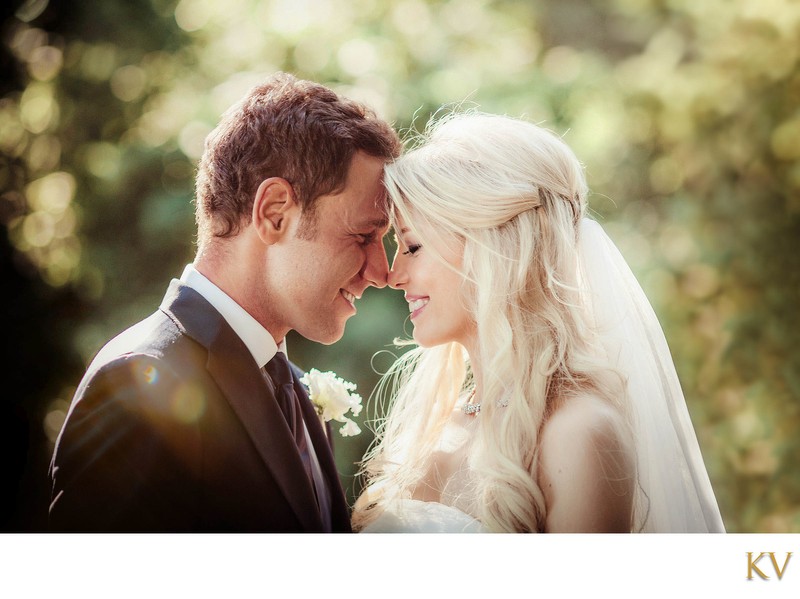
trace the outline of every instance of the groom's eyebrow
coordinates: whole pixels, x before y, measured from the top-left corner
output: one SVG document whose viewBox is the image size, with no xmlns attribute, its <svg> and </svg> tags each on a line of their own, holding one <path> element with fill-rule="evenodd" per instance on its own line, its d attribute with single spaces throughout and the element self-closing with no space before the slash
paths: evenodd
<svg viewBox="0 0 800 599">
<path fill-rule="evenodd" d="M 372 220 L 366 223 L 366 226 L 372 228 L 377 229 L 381 229 L 388 228 L 389 224 L 388 218 L 383 218 L 379 219 Z"/>
</svg>

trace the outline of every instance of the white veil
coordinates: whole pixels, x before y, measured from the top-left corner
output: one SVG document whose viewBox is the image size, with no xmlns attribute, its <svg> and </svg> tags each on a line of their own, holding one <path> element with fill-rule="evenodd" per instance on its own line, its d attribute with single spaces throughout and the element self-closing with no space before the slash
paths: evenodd
<svg viewBox="0 0 800 599">
<path fill-rule="evenodd" d="M 666 340 L 653 309 L 623 257 L 599 224 L 584 217 L 580 223 L 579 252 L 581 287 L 603 350 L 607 352 L 610 362 L 626 380 L 628 405 L 631 417 L 637 458 L 638 478 L 634 530 L 644 532 L 726 532 L 704 463 Z"/>
</svg>

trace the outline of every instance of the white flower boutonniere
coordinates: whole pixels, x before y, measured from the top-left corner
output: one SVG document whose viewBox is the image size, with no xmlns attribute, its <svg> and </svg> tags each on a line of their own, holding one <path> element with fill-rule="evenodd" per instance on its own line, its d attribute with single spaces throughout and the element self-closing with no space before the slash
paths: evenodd
<svg viewBox="0 0 800 599">
<path fill-rule="evenodd" d="M 308 388 L 310 400 L 325 423 L 333 419 L 345 424 L 338 430 L 342 436 L 351 436 L 359 434 L 361 430 L 356 423 L 344 415 L 349 411 L 354 417 L 360 414 L 362 407 L 362 399 L 360 395 L 350 392 L 356 390 L 356 384 L 340 379 L 334 372 L 321 372 L 313 368 L 299 380 Z"/>
</svg>

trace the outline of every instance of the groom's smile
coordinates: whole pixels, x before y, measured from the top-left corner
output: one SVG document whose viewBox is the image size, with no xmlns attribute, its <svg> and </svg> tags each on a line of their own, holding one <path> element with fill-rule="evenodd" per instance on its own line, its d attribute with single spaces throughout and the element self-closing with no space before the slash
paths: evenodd
<svg viewBox="0 0 800 599">
<path fill-rule="evenodd" d="M 355 303 L 356 299 L 360 299 L 360 297 L 358 297 L 344 289 L 342 289 L 341 292 L 342 296 L 352 305 L 355 310 Z"/>
</svg>

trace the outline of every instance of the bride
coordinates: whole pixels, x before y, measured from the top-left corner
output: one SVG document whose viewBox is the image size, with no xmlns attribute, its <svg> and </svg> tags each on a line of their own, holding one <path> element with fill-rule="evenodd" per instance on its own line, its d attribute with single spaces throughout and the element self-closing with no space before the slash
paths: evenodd
<svg viewBox="0 0 800 599">
<path fill-rule="evenodd" d="M 397 360 L 377 391 L 392 401 L 363 464 L 366 485 L 353 510 L 353 528 L 367 532 L 725 532 L 663 333 L 649 303 L 619 253 L 598 224 L 585 216 L 587 189 L 581 164 L 561 139 L 543 128 L 508 117 L 471 113 L 444 117 L 428 129 L 421 145 L 386 167 L 385 183 L 393 204 L 398 248 L 388 283 L 408 300 L 416 347 Z"/>
</svg>

